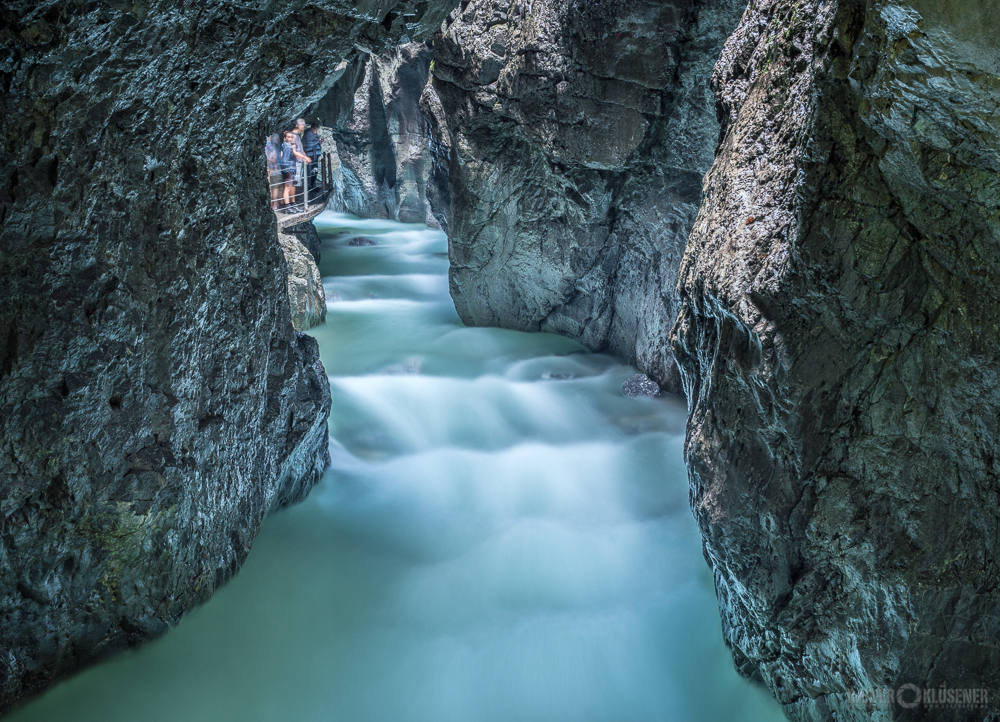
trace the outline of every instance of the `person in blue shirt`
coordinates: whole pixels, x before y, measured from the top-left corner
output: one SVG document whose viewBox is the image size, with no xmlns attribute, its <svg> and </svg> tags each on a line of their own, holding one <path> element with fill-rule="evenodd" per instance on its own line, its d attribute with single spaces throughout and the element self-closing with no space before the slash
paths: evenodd
<svg viewBox="0 0 1000 722">
<path fill-rule="evenodd" d="M 310 157 L 314 162 L 320 157 L 322 140 L 319 134 L 320 126 L 319 122 L 313 122 L 309 128 L 304 134 L 303 139 L 304 153 Z"/>
<path fill-rule="evenodd" d="M 311 163 L 309 157 L 297 150 L 294 138 L 295 134 L 291 131 L 286 131 L 279 155 L 278 164 L 284 184 L 283 196 L 285 213 L 297 213 L 306 210 L 297 208 L 293 201 L 295 193 L 294 187 L 297 162 Z"/>
</svg>

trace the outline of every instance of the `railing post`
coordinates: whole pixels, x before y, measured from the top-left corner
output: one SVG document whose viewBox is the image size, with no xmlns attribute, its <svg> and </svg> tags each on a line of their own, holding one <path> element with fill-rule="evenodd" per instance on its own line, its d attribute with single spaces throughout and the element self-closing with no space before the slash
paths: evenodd
<svg viewBox="0 0 1000 722">
<path fill-rule="evenodd" d="M 304 197 L 304 203 L 303 212 L 308 211 L 308 199 L 309 185 L 308 181 L 309 173 L 309 164 L 302 162 L 303 168 Z"/>
</svg>

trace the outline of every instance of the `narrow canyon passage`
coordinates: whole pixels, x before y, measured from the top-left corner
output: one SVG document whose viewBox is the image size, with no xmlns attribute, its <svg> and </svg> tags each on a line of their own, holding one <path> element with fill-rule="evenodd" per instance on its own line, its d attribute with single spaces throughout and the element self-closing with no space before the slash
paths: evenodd
<svg viewBox="0 0 1000 722">
<path fill-rule="evenodd" d="M 327 325 L 314 330 L 333 389 L 332 467 L 305 503 L 270 517 L 239 575 L 165 637 L 74 676 L 10 716 L 11 721 L 178 722 L 389 722 L 585 722 L 760 722 L 783 719 L 776 702 L 738 676 L 722 640 L 711 578 L 688 504 L 688 488 L 682 457 L 685 409 L 678 399 L 626 399 L 619 388 L 635 369 L 557 336 L 462 326 L 447 291 L 447 238 L 439 232 L 383 221 L 360 221 L 327 212 L 316 221 L 324 241 L 321 268 L 329 301 Z M 348 242 L 363 235 L 379 244 L 358 248 Z"/>
</svg>

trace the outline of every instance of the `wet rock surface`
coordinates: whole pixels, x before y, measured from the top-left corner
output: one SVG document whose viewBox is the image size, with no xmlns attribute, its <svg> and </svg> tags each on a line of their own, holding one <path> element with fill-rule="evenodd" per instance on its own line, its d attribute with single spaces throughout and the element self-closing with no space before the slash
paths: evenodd
<svg viewBox="0 0 1000 722">
<path fill-rule="evenodd" d="M 764 681 L 795 720 L 997 720 L 1000 701 L 994 693 L 989 709 L 850 705 L 847 693 L 880 687 L 1000 689 L 1000 606 L 997 527 L 1000 444 L 996 262 L 1000 243 L 1000 77 L 995 9 L 990 3 L 768 1 L 752 4 L 723 53 L 715 75 L 725 132 L 681 271 L 683 309 L 675 329 L 675 348 L 691 410 L 686 447 L 694 506 L 716 581 L 726 638 L 743 673 Z"/>
<path fill-rule="evenodd" d="M 279 234 L 291 235 L 308 251 L 312 258 L 314 264 L 319 264 L 321 257 L 321 247 L 322 243 L 317 230 L 312 222 L 306 223 L 284 228 Z"/>
<path fill-rule="evenodd" d="M 355 247 L 371 247 L 379 245 L 377 241 L 373 239 L 365 237 L 352 238 L 348 243 L 348 246 Z"/>
<path fill-rule="evenodd" d="M 631 398 L 648 397 L 654 397 L 660 394 L 660 388 L 654 381 L 644 374 L 635 374 L 625 381 L 622 387 L 623 394 L 627 397 Z"/>
<path fill-rule="evenodd" d="M 309 240 L 310 233 L 291 234 L 278 231 L 278 238 L 288 271 L 287 286 L 292 326 L 297 331 L 306 331 L 323 323 L 326 317 L 326 296 L 316 259 L 301 239 Z"/>
<path fill-rule="evenodd" d="M 0 168 L 0 248 L 5 276 L 0 295 L 0 532 L 0 710 L 92 659 L 161 633 L 238 570 L 267 511 L 302 498 L 326 464 L 329 387 L 313 340 L 292 328 L 286 288 L 287 271 L 268 204 L 262 138 L 324 94 L 353 61 L 358 46 L 380 53 L 390 37 L 423 38 L 439 27 L 450 3 L 288 2 L 253 10 L 224 2 L 113 4 L 12 1 L 0 8 L 3 164 Z"/>
<path fill-rule="evenodd" d="M 362 57 L 313 110 L 323 118 L 337 118 L 341 127 L 332 133 L 336 143 L 335 191 L 327 207 L 362 217 L 384 218 L 409 223 L 424 223 L 433 228 L 447 228 L 449 196 L 447 170 L 450 147 L 447 139 L 442 109 L 435 90 L 429 81 L 433 51 L 430 42 L 404 44 L 382 53 Z"/>
<path fill-rule="evenodd" d="M 701 198 L 702 175 L 710 168 L 719 131 L 709 78 L 722 46 L 746 5 L 738 0 L 649 2 L 511 2 L 472 0 L 450 15 L 443 36 L 435 40 L 434 84 L 445 110 L 453 149 L 450 166 L 452 294 L 465 323 L 554 332 L 574 337 L 593 349 L 612 349 L 673 392 L 681 389 L 667 339 L 677 311 L 676 274 Z"/>
<path fill-rule="evenodd" d="M 303 498 L 325 464 L 329 391 L 314 341 L 298 332 L 325 314 L 314 229 L 296 227 L 278 243 L 263 178 L 262 138 L 309 107 L 321 116 L 336 145 L 336 209 L 449 227 L 452 295 L 466 323 L 558 332 L 618 353 L 645 371 L 622 387 L 626 396 L 684 387 L 691 408 L 686 446 L 694 507 L 715 576 L 726 639 L 743 674 L 765 683 L 795 720 L 941 719 L 933 708 L 866 710 L 850 703 L 848 693 L 903 684 L 1000 689 L 998 542 L 997 244 L 1000 240 L 1000 66 L 994 9 L 986 2 L 764 0 L 749 7 L 728 0 L 637 3 L 471 0 L 449 16 L 449 2 L 352 3 L 325 0 L 252 11 L 214 1 L 192 8 L 13 2 L 1 8 L 4 164 L 0 171 L 0 245 L 6 281 L 0 292 L 0 609 L 0 709 L 92 659 L 158 634 L 235 573 L 268 511 Z M 434 64 L 422 41 L 386 51 L 390 37 L 424 38 L 440 28 Z M 990 710 L 954 710 L 953 719 L 996 719 L 996 701 Z M 386 373 L 420 373 L 407 363 Z"/>
</svg>

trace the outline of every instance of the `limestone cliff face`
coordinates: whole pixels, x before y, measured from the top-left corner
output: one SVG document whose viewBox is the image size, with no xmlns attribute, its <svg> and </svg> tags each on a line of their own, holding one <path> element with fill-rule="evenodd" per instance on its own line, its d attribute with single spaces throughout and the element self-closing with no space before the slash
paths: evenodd
<svg viewBox="0 0 1000 722">
<path fill-rule="evenodd" d="M 302 498 L 321 471 L 326 457 L 329 390 L 315 342 L 291 329 L 285 269 L 267 196 L 262 146 L 264 136 L 324 95 L 360 47 L 380 53 L 389 37 L 421 38 L 438 28 L 450 8 L 443 2 L 296 0 L 252 8 L 217 0 L 179 5 L 173 2 L 105 3 L 12 0 L 0 8 L 0 123 L 3 158 L 0 175 L 0 450 L 0 709 L 97 656 L 158 634 L 232 575 L 244 558 L 267 511 Z"/>
<path fill-rule="evenodd" d="M 594 349 L 610 348 L 676 392 L 680 387 L 667 338 L 677 311 L 676 274 L 701 198 L 702 177 L 711 165 L 719 130 L 714 99 L 708 81 L 723 44 L 746 5 L 738 0 L 611 2 L 471 0 L 449 16 L 447 28 L 435 42 L 435 84 L 445 109 L 454 150 L 451 165 L 451 291 L 465 323 L 557 332 L 576 338 Z"/>
<path fill-rule="evenodd" d="M 960 3 L 917 0 L 771 0 L 753 3 L 723 52 L 715 74 L 725 131 L 681 271 L 682 308 L 674 340 L 690 408 L 687 448 L 693 503 L 716 579 L 726 636 L 743 671 L 764 680 L 794 719 L 998 719 L 997 694 L 989 710 L 861 709 L 845 705 L 845 691 L 905 685 L 1000 689 L 1000 608 L 997 519 L 1000 515 L 1000 394 L 998 390 L 1000 213 L 1000 67 L 996 7 L 985 0 Z"/>
<path fill-rule="evenodd" d="M 446 228 L 449 209 L 447 166 L 450 152 L 442 110 L 435 89 L 429 81 L 433 51 L 430 44 L 413 42 L 358 60 L 345 76 L 313 110 L 325 123 L 331 118 L 341 119 L 333 133 L 336 142 L 335 191 L 328 207 L 363 217 L 387 218 L 408 223 L 424 223 L 433 228 Z M 344 98 L 352 98 L 354 103 L 346 104 Z"/>
</svg>

